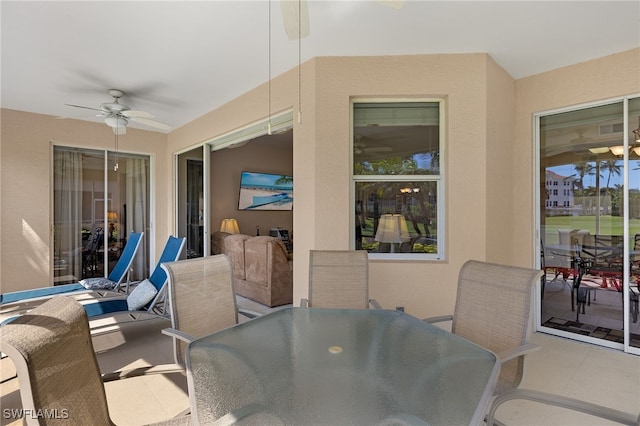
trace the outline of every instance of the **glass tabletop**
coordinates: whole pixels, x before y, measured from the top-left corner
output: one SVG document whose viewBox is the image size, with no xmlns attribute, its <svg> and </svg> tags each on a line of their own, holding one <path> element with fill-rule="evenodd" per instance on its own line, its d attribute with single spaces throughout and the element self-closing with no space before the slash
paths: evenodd
<svg viewBox="0 0 640 426">
<path fill-rule="evenodd" d="M 476 424 L 480 422 L 493 391 L 499 368 L 495 355 L 459 337 L 404 313 L 385 310 L 361 310 L 286 308 L 195 341 L 189 345 L 187 355 L 188 379 L 194 419 L 200 424 L 299 424 L 327 425 L 358 424 L 368 425 L 379 424 Z"/>
</svg>

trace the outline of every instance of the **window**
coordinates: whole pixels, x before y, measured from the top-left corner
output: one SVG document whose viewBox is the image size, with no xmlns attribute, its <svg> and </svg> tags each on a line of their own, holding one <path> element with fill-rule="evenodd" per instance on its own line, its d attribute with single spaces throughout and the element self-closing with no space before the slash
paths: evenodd
<svg viewBox="0 0 640 426">
<path fill-rule="evenodd" d="M 442 139 L 442 127 L 441 101 L 419 102 L 414 101 L 376 102 L 364 101 L 353 101 L 353 145 L 352 149 L 353 165 L 353 246 L 357 249 L 366 249 L 374 258 L 443 259 L 443 203 L 441 198 L 443 193 L 443 177 L 440 158 Z"/>
</svg>

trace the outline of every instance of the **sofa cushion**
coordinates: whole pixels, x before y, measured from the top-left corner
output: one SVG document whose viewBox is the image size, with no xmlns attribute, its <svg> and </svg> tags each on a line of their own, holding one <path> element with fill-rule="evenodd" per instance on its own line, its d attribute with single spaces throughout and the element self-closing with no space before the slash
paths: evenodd
<svg viewBox="0 0 640 426">
<path fill-rule="evenodd" d="M 272 255 L 271 240 L 275 237 L 263 236 L 253 237 L 245 241 L 245 264 L 246 280 L 259 285 L 265 287 L 271 282 L 270 277 L 272 261 Z"/>
<path fill-rule="evenodd" d="M 246 279 L 245 268 L 245 241 L 253 237 L 243 234 L 231 234 L 224 238 L 223 251 L 229 258 L 232 264 L 234 278 L 242 279 Z"/>
</svg>

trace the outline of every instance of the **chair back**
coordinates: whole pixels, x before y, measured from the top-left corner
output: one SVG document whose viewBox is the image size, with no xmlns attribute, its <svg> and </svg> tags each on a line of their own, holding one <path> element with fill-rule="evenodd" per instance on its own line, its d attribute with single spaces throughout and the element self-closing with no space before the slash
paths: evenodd
<svg viewBox="0 0 640 426">
<path fill-rule="evenodd" d="M 108 277 L 110 280 L 116 283 L 114 290 L 117 290 L 124 279 L 129 269 L 138 250 L 144 233 L 142 232 L 138 233 L 132 232 L 126 243 L 121 255 Z"/>
<path fill-rule="evenodd" d="M 77 424 L 107 425 L 112 424 L 109 416 L 106 396 L 90 334 L 87 316 L 82 306 L 73 297 L 61 296 L 50 299 L 41 305 L 0 328 L 0 350 L 8 355 L 16 366 L 23 408 L 29 413 L 37 413 L 41 410 L 42 416 L 26 415 L 27 424 L 51 425 L 72 423 Z"/>
<path fill-rule="evenodd" d="M 533 291 L 543 272 L 539 270 L 470 260 L 463 265 L 459 274 L 457 295 L 452 326 L 452 332 L 498 354 L 527 343 L 530 336 L 531 305 Z M 517 388 L 523 376 L 524 356 L 520 356 L 501 365 L 501 370 L 495 393 Z"/>
<path fill-rule="evenodd" d="M 157 288 L 157 293 L 154 299 L 145 306 L 146 310 L 151 311 L 165 298 L 165 285 L 167 282 L 167 275 L 165 271 L 161 266 L 164 263 L 177 261 L 180 257 L 186 241 L 186 237 L 178 238 L 170 235 L 159 260 L 155 268 L 148 279 Z"/>
<path fill-rule="evenodd" d="M 330 308 L 365 309 L 369 308 L 368 281 L 368 255 L 366 250 L 310 250 L 309 291 L 309 307 Z"/>
<path fill-rule="evenodd" d="M 172 327 L 195 338 L 202 337 L 238 323 L 237 305 L 233 287 L 231 263 L 226 255 L 220 254 L 211 256 L 167 263 L 162 265 L 168 276 L 168 288 Z M 174 354 L 176 363 L 184 366 L 186 343 L 174 338 Z"/>
</svg>

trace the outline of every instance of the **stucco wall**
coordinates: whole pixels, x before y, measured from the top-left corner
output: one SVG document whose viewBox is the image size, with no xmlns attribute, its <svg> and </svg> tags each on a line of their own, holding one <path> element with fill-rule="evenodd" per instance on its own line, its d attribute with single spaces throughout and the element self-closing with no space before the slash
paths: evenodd
<svg viewBox="0 0 640 426">
<path fill-rule="evenodd" d="M 462 263 L 470 258 L 485 259 L 491 252 L 494 258 L 504 258 L 511 240 L 508 231 L 498 226 L 500 218 L 487 215 L 488 126 L 487 121 L 487 73 L 495 73 L 499 92 L 492 95 L 491 103 L 497 117 L 506 124 L 499 123 L 492 128 L 493 146 L 498 146 L 512 140 L 513 130 L 509 114 L 513 111 L 513 81 L 485 54 L 379 57 L 322 57 L 306 62 L 302 68 L 301 123 L 297 123 L 297 71 L 274 78 L 272 85 L 272 112 L 294 107 L 294 133 L 293 154 L 295 189 L 294 228 L 294 301 L 307 296 L 309 249 L 348 249 L 350 231 L 350 100 L 357 97 L 390 98 L 444 98 L 447 136 L 443 166 L 447 178 L 443 201 L 447 203 L 446 231 L 447 259 L 441 262 L 400 262 L 380 261 L 371 263 L 370 293 L 386 307 L 404 306 L 416 315 L 446 313 L 453 307 L 457 274 Z M 265 117 L 267 106 L 266 86 L 261 86 L 218 109 L 169 134 L 169 152 L 175 152 Z M 511 173 L 507 154 L 491 158 L 491 172 Z M 506 242 L 488 242 L 486 235 L 488 223 L 498 229 Z"/>
<path fill-rule="evenodd" d="M 341 58 L 318 58 L 316 88 L 318 107 L 316 122 L 314 176 L 315 207 L 312 211 L 303 207 L 303 216 L 314 217 L 315 241 L 298 252 L 302 258 L 295 265 L 294 301 L 307 294 L 307 250 L 312 248 L 327 249 L 349 249 L 350 211 L 349 187 L 350 177 L 349 151 L 350 147 L 350 99 L 363 97 L 394 98 L 445 98 L 446 135 L 442 165 L 445 176 L 445 193 L 441 200 L 446 203 L 445 231 L 446 261 L 370 261 L 370 294 L 386 307 L 404 306 L 407 311 L 419 316 L 430 314 L 436 315 L 450 312 L 455 298 L 456 279 L 459 268 L 468 258 L 485 259 L 487 255 L 486 236 L 487 213 L 486 206 L 487 179 L 486 92 L 487 54 Z M 296 215 L 300 212 L 296 204 Z"/>
<path fill-rule="evenodd" d="M 70 119 L 60 120 L 55 117 L 3 109 L 1 113 L 0 156 L 0 291 L 6 292 L 51 285 L 53 278 L 51 259 L 52 236 L 50 231 L 52 224 L 51 210 L 52 144 L 85 148 L 114 149 L 114 135 L 110 128 L 103 124 Z M 164 160 L 167 135 L 128 128 L 127 135 L 119 137 L 119 150 L 152 155 L 152 161 Z M 166 210 L 159 208 L 152 223 L 159 224 L 155 244 L 156 256 L 160 253 L 169 235 L 164 224 L 167 220 Z M 167 186 L 156 185 L 154 194 L 157 207 L 170 205 Z M 151 179 L 157 181 L 157 175 L 165 172 L 156 167 Z"/>
</svg>

